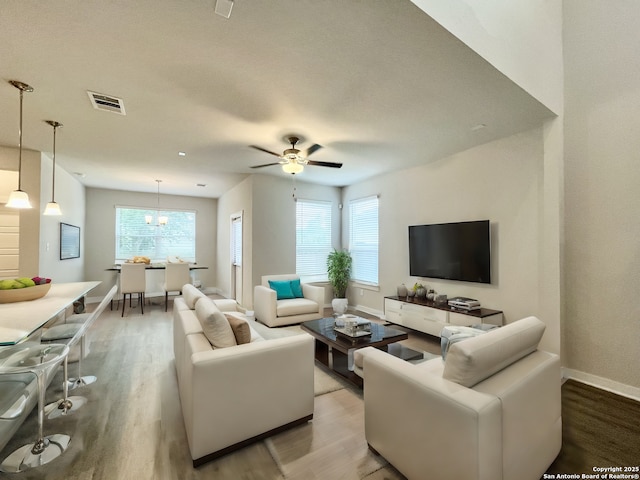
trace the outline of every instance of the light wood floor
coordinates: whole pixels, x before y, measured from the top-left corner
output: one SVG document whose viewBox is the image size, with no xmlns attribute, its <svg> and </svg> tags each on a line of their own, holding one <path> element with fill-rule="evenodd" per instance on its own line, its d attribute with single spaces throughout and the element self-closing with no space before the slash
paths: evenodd
<svg viewBox="0 0 640 480">
<path fill-rule="evenodd" d="M 95 384 L 70 392 L 88 398 L 88 404 L 72 415 L 45 422 L 45 434 L 64 433 L 72 437 L 70 449 L 52 463 L 29 472 L 9 475 L 16 479 L 155 479 L 324 479 L 343 479 L 392 480 L 404 478 L 383 459 L 368 450 L 364 436 L 364 419 L 362 391 L 343 382 L 344 388 L 316 397 L 313 421 L 194 469 L 191 464 L 178 397 L 172 347 L 171 307 L 166 314 L 162 305 L 146 306 L 144 316 L 138 309 L 130 310 L 123 319 L 118 311 L 108 309 L 94 324 L 89 333 L 89 354 L 82 364 L 83 374 L 94 374 L 99 378 Z M 37 416 L 36 408 L 0 454 L 2 459 L 17 448 L 33 440 L 37 431 Z M 413 338 L 406 342 L 411 347 L 437 352 L 437 342 L 426 336 Z M 61 397 L 62 374 L 59 373 L 47 391 L 47 403 Z M 70 375 L 75 376 L 77 364 L 70 364 Z"/>
<path fill-rule="evenodd" d="M 141 480 L 205 479 L 256 480 L 288 479 L 357 480 L 400 480 L 405 478 L 383 459 L 368 450 L 364 436 L 364 415 L 362 391 L 343 382 L 339 382 L 343 388 L 316 396 L 313 421 L 194 469 L 191 464 L 177 391 L 172 349 L 171 313 L 166 313 L 161 305 L 146 307 L 144 316 L 137 310 L 129 311 L 123 319 L 118 311 L 106 311 L 94 324 L 89 334 L 90 354 L 83 362 L 83 374 L 97 374 L 99 382 L 71 393 L 88 397 L 89 403 L 73 415 L 45 422 L 45 434 L 66 433 L 72 437 L 70 448 L 64 455 L 50 464 L 25 473 L 0 476 L 4 479 Z M 598 389 L 576 389 L 568 382 L 563 389 L 564 448 L 548 473 L 590 473 L 593 465 L 630 465 L 640 447 L 640 428 L 634 419 L 640 410 L 638 402 L 622 403 L 620 397 L 604 395 Z M 34 440 L 37 429 L 37 416 L 35 409 L 0 454 L 2 460 L 15 449 Z M 411 348 L 438 354 L 440 342 L 436 338 L 409 331 L 409 339 L 403 343 Z M 47 391 L 47 402 L 53 401 L 61 395 L 62 376 L 60 372 Z M 594 432 L 591 417 L 608 426 Z M 75 374 L 76 366 L 71 364 L 69 373 Z"/>
</svg>

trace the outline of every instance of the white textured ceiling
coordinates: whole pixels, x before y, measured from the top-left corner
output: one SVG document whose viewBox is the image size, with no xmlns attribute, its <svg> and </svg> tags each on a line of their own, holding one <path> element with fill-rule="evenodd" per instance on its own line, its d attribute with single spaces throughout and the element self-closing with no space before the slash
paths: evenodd
<svg viewBox="0 0 640 480">
<path fill-rule="evenodd" d="M 251 143 L 279 153 L 287 146 L 281 137 L 292 132 L 304 136 L 303 149 L 316 142 L 324 147 L 310 157 L 315 160 L 344 163 L 341 170 L 308 165 L 298 180 L 341 187 L 392 170 L 418 165 L 485 142 L 534 127 L 553 114 L 422 12 L 408 0 L 236 0 L 230 20 L 214 14 L 214 0 L 67 0 L 63 1 L 1 0 L 0 11 L 0 145 L 17 145 L 19 92 L 7 82 L 14 79 L 30 84 L 36 91 L 24 95 L 23 147 L 51 152 L 52 130 L 43 120 L 55 120 L 64 124 L 57 137 L 56 159 L 66 171 L 86 174 L 81 180 L 86 186 L 156 192 L 155 179 L 162 179 L 162 193 L 216 198 L 251 173 L 285 175 L 277 165 L 255 171 L 249 167 L 278 159 L 248 147 Z M 87 90 L 123 98 L 127 116 L 95 110 L 88 99 Z M 487 128 L 473 130 L 480 123 Z"/>
</svg>

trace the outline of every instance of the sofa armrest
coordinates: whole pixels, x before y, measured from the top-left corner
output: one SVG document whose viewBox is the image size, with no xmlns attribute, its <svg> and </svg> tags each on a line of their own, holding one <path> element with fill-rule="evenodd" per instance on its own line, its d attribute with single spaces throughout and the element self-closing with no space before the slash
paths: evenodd
<svg viewBox="0 0 640 480">
<path fill-rule="evenodd" d="M 192 375 L 189 401 L 192 407 L 192 423 L 186 427 L 191 433 L 189 440 L 193 460 L 296 420 L 312 415 L 314 406 L 314 340 L 309 334 L 303 334 L 283 338 L 194 353 L 191 358 Z"/>
<path fill-rule="evenodd" d="M 277 299 L 275 291 L 265 286 L 260 285 L 254 287 L 254 297 L 253 301 L 254 307 L 254 314 L 256 319 L 268 325 L 272 325 L 274 323 L 277 316 Z"/>
<path fill-rule="evenodd" d="M 317 303 L 319 307 L 318 313 L 322 315 L 324 310 L 325 292 L 325 287 L 308 284 L 302 284 L 303 296 L 307 299 L 311 300 Z"/>
<path fill-rule="evenodd" d="M 423 371 L 414 365 L 379 350 L 369 347 L 362 350 L 363 356 L 365 419 L 365 434 L 368 443 L 406 476 L 410 478 L 419 478 L 428 471 L 438 478 L 475 478 L 482 480 L 500 478 L 502 473 L 502 441 L 500 401 L 495 396 L 478 392 Z"/>
</svg>

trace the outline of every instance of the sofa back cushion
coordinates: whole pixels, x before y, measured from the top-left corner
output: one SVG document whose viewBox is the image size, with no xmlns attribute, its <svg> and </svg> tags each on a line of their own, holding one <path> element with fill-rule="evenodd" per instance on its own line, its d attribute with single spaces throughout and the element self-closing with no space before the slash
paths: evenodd
<svg viewBox="0 0 640 480">
<path fill-rule="evenodd" d="M 232 329 L 226 317 L 216 306 L 211 299 L 205 297 L 197 301 L 195 307 L 196 316 L 200 322 L 204 334 L 214 348 L 222 348 L 237 345 L 236 339 Z"/>
<path fill-rule="evenodd" d="M 194 286 L 190 284 L 183 285 L 182 295 L 189 309 L 194 310 L 196 302 L 201 298 L 206 298 L 206 295 Z"/>
<path fill-rule="evenodd" d="M 502 327 L 492 330 L 483 335 L 477 336 L 455 344 L 450 349 L 446 358 L 444 367 L 443 378 L 467 387 L 471 387 L 536 350 L 545 329 L 545 324 L 535 317 L 528 317 Z"/>
</svg>

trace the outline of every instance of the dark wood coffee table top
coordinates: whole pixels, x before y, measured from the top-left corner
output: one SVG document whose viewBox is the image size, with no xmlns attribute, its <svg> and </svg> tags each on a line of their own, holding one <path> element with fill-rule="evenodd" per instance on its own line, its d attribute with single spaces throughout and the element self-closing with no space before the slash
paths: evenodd
<svg viewBox="0 0 640 480">
<path fill-rule="evenodd" d="M 387 327 L 375 322 L 371 321 L 371 335 L 360 337 L 352 338 L 337 333 L 334 329 L 334 318 L 330 317 L 301 323 L 301 328 L 313 336 L 320 341 L 344 353 L 348 353 L 349 349 L 357 349 L 369 346 L 380 347 L 403 340 L 408 339 L 408 334 L 400 330 Z"/>
</svg>

